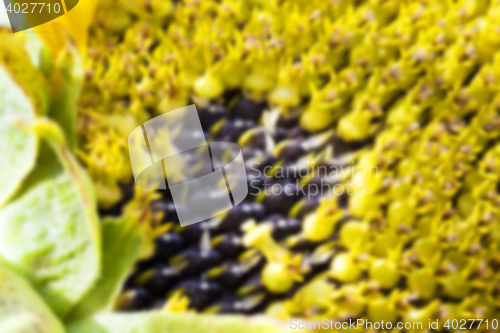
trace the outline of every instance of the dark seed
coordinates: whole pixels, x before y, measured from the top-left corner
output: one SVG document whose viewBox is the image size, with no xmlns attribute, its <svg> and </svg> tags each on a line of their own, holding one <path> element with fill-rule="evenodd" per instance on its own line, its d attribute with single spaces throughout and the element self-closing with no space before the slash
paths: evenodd
<svg viewBox="0 0 500 333">
<path fill-rule="evenodd" d="M 153 300 L 149 292 L 142 288 L 134 288 L 136 289 L 131 289 L 124 292 L 120 297 L 118 301 L 118 309 L 121 311 L 136 311 L 148 309 L 152 304 Z"/>
<path fill-rule="evenodd" d="M 168 232 L 156 238 L 155 241 L 156 246 L 155 257 L 156 257 L 162 260 L 166 260 L 182 251 L 184 247 L 184 242 L 180 235 L 173 233 Z"/>
<path fill-rule="evenodd" d="M 299 188 L 295 184 L 291 183 L 287 184 L 281 184 L 277 183 L 265 189 L 266 196 L 264 200 L 264 204 L 267 210 L 283 214 L 287 214 L 291 208 L 303 195 Z"/>
<path fill-rule="evenodd" d="M 226 295 L 228 296 L 225 296 L 214 304 L 213 307 L 217 308 L 217 313 L 230 314 L 236 314 L 240 312 L 235 308 L 236 301 L 237 303 L 238 298 L 231 295 Z"/>
<path fill-rule="evenodd" d="M 264 187 L 266 186 L 266 181 L 269 182 L 268 178 L 261 174 L 257 176 L 253 175 L 247 175 L 247 179 L 248 185 L 249 195 L 254 197 L 259 195 Z"/>
<path fill-rule="evenodd" d="M 261 280 L 261 272 L 257 272 L 253 274 L 242 284 L 244 285 L 240 286 L 236 292 L 237 295 L 242 296 L 254 294 L 258 292 L 265 292 L 266 288 L 262 285 Z"/>
<path fill-rule="evenodd" d="M 150 277 L 145 281 L 144 286 L 150 293 L 156 297 L 164 297 L 168 290 L 174 286 L 181 281 L 182 276 L 179 271 L 173 268 L 161 265 L 158 265 L 153 271 Z"/>
<path fill-rule="evenodd" d="M 271 222 L 273 225 L 272 237 L 278 241 L 283 239 L 289 236 L 299 233 L 301 230 L 301 222 L 297 219 L 291 218 L 287 218 L 281 215 L 274 215 L 270 217 Z"/>
<path fill-rule="evenodd" d="M 253 147 L 261 150 L 265 150 L 266 148 L 266 132 L 264 128 L 260 127 L 256 129 L 246 133 L 251 133 L 250 137 L 247 142 L 246 140 L 245 147 Z"/>
<path fill-rule="evenodd" d="M 164 215 L 162 221 L 165 222 L 179 222 L 179 221 L 176 208 L 173 202 L 164 199 L 162 200 L 155 201 L 151 203 L 151 208 L 152 212 L 160 212 L 160 211 L 164 212 Z"/>
<path fill-rule="evenodd" d="M 215 267 L 222 264 L 222 259 L 219 253 L 214 250 L 210 250 L 202 251 L 195 249 L 189 249 L 180 255 L 180 257 L 176 257 L 174 261 L 179 261 L 187 263 L 187 266 L 181 271 L 186 275 L 191 275 L 200 274 L 206 271 L 211 268 Z"/>
<path fill-rule="evenodd" d="M 276 142 L 279 142 L 283 140 L 288 137 L 288 133 L 287 130 L 281 127 L 277 127 L 274 132 L 273 137 Z"/>
<path fill-rule="evenodd" d="M 228 233 L 218 237 L 218 238 L 214 239 L 214 248 L 225 258 L 229 258 L 234 259 L 238 256 L 243 252 L 245 248 L 242 243 L 241 237 L 240 237 L 234 233 Z"/>
<path fill-rule="evenodd" d="M 217 283 L 208 281 L 190 280 L 185 282 L 180 285 L 183 288 L 186 295 L 190 300 L 190 306 L 198 310 L 202 310 L 211 304 L 223 295 L 223 290 Z"/>
<path fill-rule="evenodd" d="M 236 142 L 242 133 L 243 133 L 247 130 L 253 127 L 255 124 L 253 121 L 249 120 L 236 119 L 235 121 L 226 120 L 220 131 L 217 136 L 217 139 L 230 142 Z"/>
<path fill-rule="evenodd" d="M 266 153 L 261 149 L 254 147 L 253 147 L 246 146 L 242 148 L 242 154 L 245 161 L 252 162 L 254 159 L 258 159 L 268 157 Z"/>
<path fill-rule="evenodd" d="M 245 99 L 239 99 L 234 108 L 234 116 L 238 118 L 250 120 L 257 122 L 260 118 L 265 107 L 265 103 L 259 103 L 251 100 Z"/>
<path fill-rule="evenodd" d="M 257 308 L 261 306 L 265 300 L 265 295 L 262 294 L 258 295 L 254 295 L 244 298 L 239 298 L 232 295 L 227 295 L 222 298 L 213 305 L 219 308 L 218 313 L 235 314 L 251 314 L 255 312 Z"/>
<path fill-rule="evenodd" d="M 290 117 L 286 117 L 282 116 L 278 119 L 277 126 L 278 127 L 285 129 L 290 129 L 297 126 L 298 124 L 298 118 Z"/>
<path fill-rule="evenodd" d="M 249 160 L 245 160 L 246 162 L 247 170 L 252 170 L 250 171 L 255 172 L 260 171 L 262 174 L 266 167 L 270 167 L 274 165 L 278 160 L 275 156 L 269 155 L 265 153 L 263 155 L 259 156 L 255 156 L 253 159 Z"/>
<path fill-rule="evenodd" d="M 202 126 L 205 131 L 209 131 L 212 126 L 218 121 L 224 118 L 227 118 L 229 114 L 226 108 L 220 105 L 212 105 L 207 108 L 198 108 L 198 113 L 200 120 Z"/>
<path fill-rule="evenodd" d="M 205 230 L 211 230 L 212 228 L 211 223 L 208 221 L 204 221 L 197 223 L 193 224 L 183 227 L 181 227 L 179 233 L 181 237 L 185 240 L 185 242 L 190 244 L 197 243 L 200 241 L 202 235 Z"/>
<path fill-rule="evenodd" d="M 288 137 L 292 139 L 298 140 L 307 138 L 309 135 L 309 133 L 299 126 L 294 126 L 288 133 Z"/>
<path fill-rule="evenodd" d="M 127 202 L 131 200 L 134 197 L 135 187 L 136 186 L 134 182 L 129 183 L 124 185 L 121 185 L 121 191 L 123 195 L 122 200 L 122 201 Z"/>
<path fill-rule="evenodd" d="M 334 151 L 334 157 L 339 157 L 347 153 L 358 150 L 366 146 L 371 143 L 372 139 L 370 139 L 359 141 L 355 141 L 347 142 L 337 136 L 333 136 L 330 142 L 335 148 Z"/>
<path fill-rule="evenodd" d="M 286 144 L 280 152 L 280 157 L 285 159 L 286 160 L 291 161 L 295 161 L 296 160 L 304 154 L 304 151 L 299 140 L 291 140 Z"/>
<path fill-rule="evenodd" d="M 243 202 L 229 211 L 222 221 L 218 227 L 218 231 L 227 232 L 232 231 L 239 232 L 241 224 L 247 220 L 252 218 L 258 221 L 262 219 L 265 215 L 265 209 L 263 205 L 259 203 L 251 202 Z"/>
<path fill-rule="evenodd" d="M 307 215 L 308 214 L 314 211 L 319 205 L 319 198 L 317 197 L 313 197 L 309 198 L 304 198 L 301 203 L 296 216 L 297 218 L 301 219 Z"/>
<path fill-rule="evenodd" d="M 247 277 L 250 272 L 242 266 L 235 263 L 228 263 L 224 265 L 222 272 L 216 276 L 210 279 L 218 283 L 222 286 L 227 290 L 232 291 L 240 285 L 243 279 Z"/>
</svg>

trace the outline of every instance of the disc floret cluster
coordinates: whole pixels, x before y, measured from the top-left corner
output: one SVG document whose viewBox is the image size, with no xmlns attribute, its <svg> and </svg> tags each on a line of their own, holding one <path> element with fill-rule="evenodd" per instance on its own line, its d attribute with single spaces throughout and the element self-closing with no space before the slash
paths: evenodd
<svg viewBox="0 0 500 333">
<path fill-rule="evenodd" d="M 500 21 L 500 1 L 487 1 L 257 1 L 122 1 L 104 1 L 98 10 L 91 33 L 85 87 L 80 101 L 79 124 L 81 139 L 79 154 L 96 183 L 104 213 L 119 213 L 126 200 L 129 210 L 146 201 L 151 207 L 144 215 L 152 245 L 130 278 L 118 308 L 129 310 L 168 305 L 167 309 L 247 313 L 264 312 L 282 318 L 366 318 L 371 321 L 426 321 L 430 319 L 498 318 L 500 302 L 500 249 L 500 198 L 498 193 L 500 172 Z M 176 214 L 169 194 L 127 196 L 131 176 L 127 152 L 127 137 L 131 130 L 150 118 L 195 102 L 208 139 L 238 142 L 242 148 L 250 181 L 262 181 L 250 166 L 257 161 L 270 180 L 278 167 L 314 168 L 320 165 L 351 165 L 377 169 L 377 177 L 367 177 L 351 172 L 327 181 L 352 186 L 363 185 L 363 195 L 314 197 L 275 195 L 252 196 L 224 216 L 184 228 L 176 227 Z M 295 184 L 295 179 L 276 177 L 276 185 Z M 325 177 L 308 177 L 300 182 L 313 183 Z"/>
</svg>

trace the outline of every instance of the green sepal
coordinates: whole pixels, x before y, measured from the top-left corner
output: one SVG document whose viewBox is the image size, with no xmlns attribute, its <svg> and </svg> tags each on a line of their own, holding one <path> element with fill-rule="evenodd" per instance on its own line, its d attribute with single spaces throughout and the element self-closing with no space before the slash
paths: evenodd
<svg viewBox="0 0 500 333">
<path fill-rule="evenodd" d="M 30 284 L 21 277 L 8 269 L 4 266 L 0 265 L 0 332 L 5 333 L 18 333 L 27 332 L 50 333 L 64 333 L 65 329 L 57 318 Z"/>
<path fill-rule="evenodd" d="M 137 220 L 133 215 L 119 218 L 107 218 L 102 221 L 101 228 L 102 242 L 103 246 L 102 253 L 102 270 L 100 279 L 96 282 L 95 286 L 76 307 L 72 310 L 67 319 L 71 321 L 91 315 L 99 311 L 108 311 L 112 310 L 115 299 L 119 294 L 123 284 L 139 255 L 143 242 L 143 238 L 140 226 Z"/>
<path fill-rule="evenodd" d="M 152 333 L 150 332 L 161 333 L 171 332 L 180 333 L 217 333 L 221 332 L 244 333 L 271 333 L 292 332 L 284 322 L 272 318 L 256 316 L 248 317 L 225 315 L 209 315 L 169 313 L 158 311 L 153 312 L 148 312 L 128 314 L 105 314 L 83 320 L 68 326 L 68 333 Z"/>
<path fill-rule="evenodd" d="M 24 179 L 34 166 L 37 154 L 37 138 L 35 134 L 25 130 L 34 120 L 38 116 L 46 113 L 49 102 L 49 96 L 46 82 L 43 76 L 33 65 L 30 58 L 19 41 L 10 36 L 1 34 L 0 39 L 0 101 L 0 152 L 0 170 L 2 170 L 2 176 L 0 180 L 0 208 L 4 205 L 18 189 Z"/>
<path fill-rule="evenodd" d="M 77 304 L 92 287 L 100 274 L 100 235 L 94 190 L 91 182 L 64 145 L 58 146 L 54 144 L 52 148 L 43 141 L 36 167 L 26 180 L 13 201 L 0 212 L 0 260 L 25 277 L 38 291 L 59 317 L 64 318 L 71 308 Z"/>
</svg>

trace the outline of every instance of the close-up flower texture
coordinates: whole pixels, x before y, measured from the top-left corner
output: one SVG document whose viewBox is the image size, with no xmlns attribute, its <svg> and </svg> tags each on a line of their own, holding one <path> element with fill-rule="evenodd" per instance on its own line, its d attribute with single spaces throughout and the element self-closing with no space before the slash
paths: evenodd
<svg viewBox="0 0 500 333">
<path fill-rule="evenodd" d="M 497 332 L 500 311 L 500 0 L 102 0 L 91 6 L 82 0 L 62 22 L 48 23 L 64 32 L 65 38 L 35 28 L 36 33 L 12 33 L 5 27 L 0 32 L 0 101 L 8 106 L 0 106 L 1 151 L 0 212 L 0 332 L 222 332 L 280 332 L 290 328 L 290 322 L 355 321 L 394 323 L 392 328 L 341 327 L 338 331 L 381 332 Z M 175 204 L 169 189 L 148 190 L 135 185 L 129 154 L 129 133 L 152 118 L 194 103 L 207 141 L 237 142 L 245 162 L 249 194 L 239 205 L 210 219 L 181 228 L 177 211 L 190 208 Z M 30 284 L 25 297 L 10 295 L 9 280 L 12 286 Z M 395 328 L 397 322 L 423 322 L 423 328 Z M 77 28 L 71 26 L 70 14 L 78 21 L 78 6 L 86 9 Z M 186 165 L 172 165 L 168 175 L 183 174 Z M 439 328 L 429 328 L 428 322 L 439 320 Z M 9 314 L 17 314 L 25 319 L 10 319 Z"/>
</svg>

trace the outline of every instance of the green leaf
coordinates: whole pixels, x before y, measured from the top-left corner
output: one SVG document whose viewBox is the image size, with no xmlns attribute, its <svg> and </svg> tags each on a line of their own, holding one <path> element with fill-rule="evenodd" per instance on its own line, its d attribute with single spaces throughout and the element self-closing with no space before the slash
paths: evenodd
<svg viewBox="0 0 500 333">
<path fill-rule="evenodd" d="M 137 259 L 142 246 L 143 239 L 141 230 L 136 218 L 132 216 L 119 218 L 108 218 L 102 221 L 101 229 L 103 246 L 102 269 L 101 277 L 97 282 L 95 286 L 90 292 L 70 314 L 67 320 L 73 320 L 92 315 L 98 311 L 111 311 L 116 298 L 119 294 L 123 283 L 131 270 Z"/>
<path fill-rule="evenodd" d="M 53 102 L 49 112 L 49 117 L 59 123 L 65 135 L 69 147 L 71 151 L 75 150 L 77 143 L 76 125 L 77 121 L 77 100 L 79 96 L 81 86 L 79 81 L 75 78 L 63 78 L 63 84 L 57 96 Z"/>
<path fill-rule="evenodd" d="M 32 64 L 28 55 L 16 40 L 4 35 L 0 35 L 0 157 L 0 169 L 2 173 L 0 180 L 0 207 L 4 205 L 15 192 L 23 180 L 34 166 L 37 153 L 37 139 L 35 134 L 24 129 L 31 124 L 37 115 L 42 115 L 47 111 L 49 98 L 46 83 L 43 77 Z"/>
<path fill-rule="evenodd" d="M 24 48 L 29 56 L 34 66 L 40 69 L 43 67 L 42 62 L 42 54 L 45 47 L 43 42 L 36 34 L 28 33 L 23 35 L 24 44 Z M 43 74 L 43 69 L 42 72 Z"/>
<path fill-rule="evenodd" d="M 55 95 L 50 109 L 48 115 L 51 119 L 57 122 L 63 131 L 66 138 L 67 144 L 70 150 L 75 151 L 77 144 L 77 135 L 76 131 L 77 119 L 77 102 L 80 95 L 83 77 L 82 67 L 82 62 L 76 50 L 66 49 L 59 54 L 58 60 L 54 67 L 55 74 L 51 82 L 60 86 Z"/>
<path fill-rule="evenodd" d="M 154 312 L 148 312 L 128 314 L 104 314 L 89 318 L 83 320 L 69 325 L 68 329 L 68 333 L 165 333 L 218 333 L 222 332 L 241 333 L 270 333 L 291 332 L 285 322 L 280 321 L 266 317 L 256 316 L 245 317 L 241 316 L 188 314 L 170 313 L 156 311 Z"/>
<path fill-rule="evenodd" d="M 90 181 L 71 155 L 66 147 L 53 145 L 55 151 L 43 143 L 40 149 L 41 153 L 36 168 L 29 177 L 14 201 L 0 211 L 0 259 L 28 279 L 59 317 L 64 317 L 85 295 L 92 288 L 100 273 L 100 233 L 96 208 L 94 191 Z"/>
<path fill-rule="evenodd" d="M 62 325 L 49 308 L 28 282 L 21 277 L 7 269 L 6 267 L 0 265 L 0 332 L 5 333 L 18 333 L 27 332 L 50 333 L 63 333 L 65 330 Z"/>
</svg>

